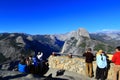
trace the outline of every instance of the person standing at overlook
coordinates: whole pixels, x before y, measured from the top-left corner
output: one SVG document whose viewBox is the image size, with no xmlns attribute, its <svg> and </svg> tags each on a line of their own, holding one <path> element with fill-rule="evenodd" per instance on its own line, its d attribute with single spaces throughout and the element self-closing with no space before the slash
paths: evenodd
<svg viewBox="0 0 120 80">
<path fill-rule="evenodd" d="M 43 56 L 43 53 L 42 52 L 38 52 L 37 57 L 40 69 L 42 72 L 43 66 L 43 58 L 42 60 Z"/>
<path fill-rule="evenodd" d="M 86 71 L 86 75 L 89 77 L 93 77 L 93 64 L 92 63 L 94 59 L 93 53 L 90 52 L 92 51 L 91 48 L 86 49 L 88 50 L 82 55 L 85 57 L 86 66 L 86 70 L 84 71 Z"/>
<path fill-rule="evenodd" d="M 116 47 L 116 52 L 113 54 L 112 61 L 115 65 L 114 66 L 114 73 L 113 80 L 117 80 L 117 76 L 118 74 L 119 78 L 118 80 L 120 80 L 120 46 Z"/>
<path fill-rule="evenodd" d="M 40 62 L 44 59 L 41 58 L 43 57 L 43 53 L 42 52 L 38 52 L 37 57 Z"/>
<path fill-rule="evenodd" d="M 107 57 L 106 57 L 104 52 L 103 54 L 103 50 L 99 50 L 96 55 L 96 62 L 97 66 L 96 71 L 96 77 L 95 77 L 97 80 L 102 79 L 100 80 L 105 80 L 106 76 L 106 72 L 107 64 Z"/>
<path fill-rule="evenodd" d="M 20 59 L 20 61 L 18 65 L 18 71 L 23 73 L 27 73 L 28 72 L 27 65 L 25 61 L 25 57 L 21 56 Z"/>
</svg>

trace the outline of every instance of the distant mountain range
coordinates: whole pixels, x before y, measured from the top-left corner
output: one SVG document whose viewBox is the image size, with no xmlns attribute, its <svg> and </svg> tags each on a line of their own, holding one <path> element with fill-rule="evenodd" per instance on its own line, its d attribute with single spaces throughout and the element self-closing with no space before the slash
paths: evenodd
<svg viewBox="0 0 120 80">
<path fill-rule="evenodd" d="M 90 37 L 95 40 L 98 40 L 102 42 L 106 43 L 115 47 L 118 46 L 120 46 L 120 31 L 104 31 L 102 32 L 90 33 Z"/>
<path fill-rule="evenodd" d="M 99 51 L 97 50 L 102 49 L 108 53 L 110 53 L 114 52 L 114 48 L 120 44 L 120 32 L 112 32 L 110 31 L 104 32 L 90 33 L 86 30 L 82 28 L 79 29 L 65 34 L 49 35 L 33 35 L 22 33 L 0 33 L 0 62 L 2 62 L 6 60 L 11 60 L 18 59 L 20 55 L 33 55 L 38 52 L 41 51 L 44 53 L 44 59 L 48 57 L 53 52 L 69 53 L 75 54 L 78 55 L 82 55 L 86 48 L 90 47 L 94 50 L 92 51 Z"/>
<path fill-rule="evenodd" d="M 22 55 L 33 55 L 38 52 L 40 51 L 44 53 L 43 59 L 46 59 L 53 51 L 55 52 L 59 52 L 61 49 L 64 43 L 64 41 L 61 41 L 56 38 L 57 37 L 53 37 L 50 35 L 32 35 L 21 33 L 1 33 L 0 36 L 0 62 L 2 62 L 6 60 L 13 60 L 17 59 Z"/>
</svg>

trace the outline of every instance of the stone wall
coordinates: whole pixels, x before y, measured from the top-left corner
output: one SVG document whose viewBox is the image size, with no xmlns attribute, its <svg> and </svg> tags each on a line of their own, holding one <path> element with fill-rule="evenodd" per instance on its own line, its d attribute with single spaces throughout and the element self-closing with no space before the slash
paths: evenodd
<svg viewBox="0 0 120 80">
<path fill-rule="evenodd" d="M 85 75 L 85 59 L 76 57 L 70 58 L 67 56 L 50 56 L 48 62 L 49 60 L 49 66 L 52 68 L 62 69 L 74 72 L 84 75 Z M 114 71 L 113 73 L 114 69 L 113 71 L 113 63 L 110 64 L 110 70 L 109 68 L 107 80 L 111 80 L 113 76 Z M 96 63 L 94 60 L 93 64 L 93 68 L 94 74 L 95 76 L 96 67 Z"/>
</svg>

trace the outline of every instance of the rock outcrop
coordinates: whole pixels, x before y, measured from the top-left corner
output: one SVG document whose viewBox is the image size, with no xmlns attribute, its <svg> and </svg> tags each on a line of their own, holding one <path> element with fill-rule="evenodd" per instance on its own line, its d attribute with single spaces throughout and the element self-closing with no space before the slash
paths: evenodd
<svg viewBox="0 0 120 80">
<path fill-rule="evenodd" d="M 80 58 L 76 57 L 70 58 L 67 56 L 50 56 L 49 59 L 49 64 L 50 68 L 53 68 L 66 70 L 78 73 L 78 74 L 86 76 L 85 71 L 85 59 L 84 58 Z M 112 80 L 112 79 L 114 72 L 113 66 L 114 66 L 112 62 L 110 65 L 108 63 L 109 68 L 108 66 L 108 71 L 107 80 Z M 94 60 L 93 64 L 93 68 L 94 76 L 95 78 L 96 69 L 97 65 L 96 67 L 96 63 Z M 92 80 L 94 80 L 93 78 Z"/>
<path fill-rule="evenodd" d="M 69 53 L 77 55 L 82 55 L 85 51 L 87 48 L 92 48 L 93 52 L 94 50 L 94 55 L 99 49 L 103 49 L 106 53 L 107 51 L 107 53 L 112 51 L 112 47 L 108 44 L 104 43 L 103 42 L 92 39 L 89 34 L 85 29 L 81 28 L 76 31 L 72 32 L 71 32 L 70 36 L 66 39 L 62 49 L 61 53 L 69 54 Z"/>
<path fill-rule="evenodd" d="M 85 29 L 81 28 L 76 31 L 72 32 L 71 32 L 69 37 L 65 42 L 64 44 L 61 52 L 64 53 L 71 53 L 76 54 L 80 53 L 81 46 L 79 45 L 82 45 L 84 49 L 85 45 L 86 47 L 86 42 L 85 42 L 87 38 L 90 42 L 90 38 L 89 34 Z"/>
<path fill-rule="evenodd" d="M 76 37 L 77 39 L 81 36 L 85 37 L 90 38 L 88 31 L 83 28 L 80 28 L 76 31 L 72 31 L 65 34 L 61 34 L 57 35 L 54 36 L 58 38 L 57 39 L 64 41 L 66 41 L 66 40 L 71 38 L 72 37 Z"/>
</svg>

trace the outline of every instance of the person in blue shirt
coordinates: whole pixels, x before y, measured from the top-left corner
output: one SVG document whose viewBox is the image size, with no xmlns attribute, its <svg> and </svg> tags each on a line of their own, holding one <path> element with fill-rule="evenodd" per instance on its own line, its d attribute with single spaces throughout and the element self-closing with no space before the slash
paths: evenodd
<svg viewBox="0 0 120 80">
<path fill-rule="evenodd" d="M 27 71 L 26 72 L 27 65 L 19 63 L 18 66 L 18 70 L 19 72 L 26 73 Z"/>
<path fill-rule="evenodd" d="M 107 59 L 105 55 L 102 50 L 99 50 L 97 54 L 96 55 L 96 62 L 97 66 L 96 73 L 96 79 L 106 80 L 105 79 L 106 74 L 105 76 L 107 65 Z"/>
<path fill-rule="evenodd" d="M 27 66 L 25 60 L 25 58 L 23 57 L 21 57 L 20 62 L 18 65 L 18 71 L 24 73 L 28 72 L 27 71 Z"/>
<path fill-rule="evenodd" d="M 32 56 L 33 64 L 34 66 L 38 66 L 38 62 L 36 56 L 34 56 L 33 58 Z"/>
</svg>

